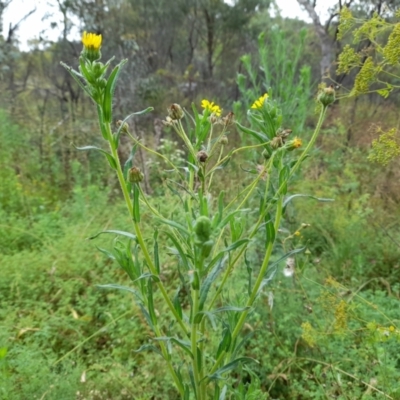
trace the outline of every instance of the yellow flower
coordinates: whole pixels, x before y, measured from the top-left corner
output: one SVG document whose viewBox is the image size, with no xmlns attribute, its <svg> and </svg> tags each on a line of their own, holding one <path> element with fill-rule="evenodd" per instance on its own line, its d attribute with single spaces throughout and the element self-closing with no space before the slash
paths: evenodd
<svg viewBox="0 0 400 400">
<path fill-rule="evenodd" d="M 298 148 L 302 146 L 302 140 L 300 138 L 296 137 L 293 140 L 293 146 L 294 148 Z"/>
<path fill-rule="evenodd" d="M 262 108 L 266 99 L 268 99 L 269 96 L 266 92 L 264 95 L 259 98 L 259 99 L 255 101 L 251 107 L 253 109 L 258 109 Z"/>
<path fill-rule="evenodd" d="M 213 102 L 209 102 L 209 101 L 204 99 L 201 103 L 201 107 L 213 113 L 218 117 L 221 115 L 221 109 L 218 105 Z"/>
<path fill-rule="evenodd" d="M 99 50 L 101 46 L 102 40 L 102 34 L 98 35 L 94 33 L 87 33 L 85 30 L 82 36 L 82 42 L 85 48 L 89 50 Z"/>
</svg>

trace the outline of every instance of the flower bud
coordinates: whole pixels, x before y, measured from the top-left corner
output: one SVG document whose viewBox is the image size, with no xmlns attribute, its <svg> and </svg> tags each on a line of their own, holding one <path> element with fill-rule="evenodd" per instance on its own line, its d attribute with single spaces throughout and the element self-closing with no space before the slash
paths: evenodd
<svg viewBox="0 0 400 400">
<path fill-rule="evenodd" d="M 219 140 L 219 142 L 221 145 L 225 145 L 228 144 L 228 139 L 226 135 L 222 136 Z"/>
<path fill-rule="evenodd" d="M 179 120 L 183 118 L 184 114 L 183 110 L 182 109 L 179 104 L 173 103 L 168 109 L 168 113 L 169 117 L 173 120 Z"/>
<path fill-rule="evenodd" d="M 285 147 L 288 151 L 291 151 L 298 148 L 302 146 L 302 140 L 300 138 L 296 137 L 294 139 L 288 142 L 287 143 Z"/>
<path fill-rule="evenodd" d="M 199 151 L 197 154 L 197 158 L 199 162 L 204 163 L 208 158 L 208 154 L 204 151 Z"/>
<path fill-rule="evenodd" d="M 121 132 L 127 134 L 129 134 L 129 126 L 127 122 L 123 123 L 124 122 L 122 120 L 118 120 L 116 123 L 117 127 L 120 128 L 122 124 L 123 124 L 122 129 L 121 127 Z"/>
<path fill-rule="evenodd" d="M 101 58 L 101 54 L 100 50 L 102 41 L 102 36 L 94 33 L 88 33 L 85 31 L 82 36 L 82 41 L 83 45 L 82 54 L 88 61 L 93 62 Z"/>
<path fill-rule="evenodd" d="M 234 122 L 234 114 L 233 112 L 229 112 L 222 120 L 223 123 L 225 127 L 226 127 L 230 125 Z"/>
<path fill-rule="evenodd" d="M 130 183 L 138 183 L 142 181 L 144 177 L 142 172 L 141 172 L 139 168 L 135 167 L 133 167 L 128 170 L 128 179 Z"/>
<path fill-rule="evenodd" d="M 283 144 L 283 139 L 279 136 L 277 136 L 273 138 L 270 143 L 271 148 L 275 150 L 282 146 Z"/>
<path fill-rule="evenodd" d="M 325 107 L 331 104 L 335 101 L 335 91 L 333 85 L 329 86 L 329 87 L 322 89 L 318 96 L 318 101 Z"/>
<path fill-rule="evenodd" d="M 196 240 L 197 244 L 203 244 L 206 242 L 208 242 L 211 234 L 211 221 L 208 217 L 204 216 L 199 216 L 201 217 L 198 217 L 195 224 L 194 229 L 196 236 Z"/>
</svg>

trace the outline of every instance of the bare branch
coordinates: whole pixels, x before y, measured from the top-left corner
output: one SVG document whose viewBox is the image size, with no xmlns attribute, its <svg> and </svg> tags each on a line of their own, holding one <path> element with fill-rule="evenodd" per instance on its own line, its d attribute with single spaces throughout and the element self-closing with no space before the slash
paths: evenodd
<svg viewBox="0 0 400 400">
<path fill-rule="evenodd" d="M 11 22 L 9 26 L 8 34 L 6 42 L 9 43 L 11 43 L 15 32 L 18 28 L 20 24 L 36 11 L 36 7 L 27 14 L 19 21 L 13 26 L 12 26 Z M 11 1 L 8 3 L 9 4 Z"/>
</svg>

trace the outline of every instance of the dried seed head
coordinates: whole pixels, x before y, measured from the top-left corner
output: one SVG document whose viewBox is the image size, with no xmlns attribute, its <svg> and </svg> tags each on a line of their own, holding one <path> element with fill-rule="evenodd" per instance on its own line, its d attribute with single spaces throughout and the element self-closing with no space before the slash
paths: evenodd
<svg viewBox="0 0 400 400">
<path fill-rule="evenodd" d="M 168 108 L 168 113 L 169 117 L 173 120 L 179 120 L 183 118 L 184 114 L 184 113 L 180 105 L 175 103 Z"/>
<path fill-rule="evenodd" d="M 197 154 L 197 158 L 199 162 L 204 163 L 208 158 L 208 154 L 204 151 L 199 151 Z"/>
<path fill-rule="evenodd" d="M 222 117 L 222 121 L 224 125 L 224 126 L 228 126 L 232 124 L 234 121 L 234 114 L 233 112 L 229 112 L 223 119 Z"/>
</svg>

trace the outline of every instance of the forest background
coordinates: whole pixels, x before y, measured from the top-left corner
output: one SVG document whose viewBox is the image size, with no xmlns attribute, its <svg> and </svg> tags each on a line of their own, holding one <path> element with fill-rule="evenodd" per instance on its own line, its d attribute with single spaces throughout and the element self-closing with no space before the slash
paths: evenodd
<svg viewBox="0 0 400 400">
<path fill-rule="evenodd" d="M 29 51 L 18 50 L 18 30 L 30 10 L 0 38 L 0 185 L 0 399 L 177 399 L 171 380 L 163 374 L 163 363 L 155 354 L 134 352 L 150 340 L 142 314 L 128 294 L 100 290 L 96 284 L 126 282 L 125 276 L 107 256 L 95 249 L 110 246 L 111 238 L 84 240 L 102 230 L 127 225 L 119 199 L 119 188 L 100 155 L 75 150 L 80 146 L 100 143 L 93 106 L 59 62 L 77 65 L 82 43 L 66 39 L 77 21 L 84 30 L 103 34 L 103 57 L 129 58 L 115 95 L 114 114 L 122 120 L 125 115 L 152 106 L 154 111 L 130 122 L 132 132 L 148 147 L 159 150 L 179 163 L 185 147 L 163 123 L 168 106 L 175 102 L 188 109 L 205 98 L 217 102 L 225 111 L 233 111 L 238 120 L 244 117 L 246 108 L 266 91 L 280 102 L 287 118 L 285 124 L 305 141 L 316 124 L 315 97 L 320 81 L 334 85 L 339 99 L 331 108 L 315 150 L 290 190 L 335 200 L 326 204 L 300 198 L 288 209 L 284 223 L 289 234 L 307 226 L 290 239 L 308 247 L 306 252 L 297 262 L 295 274 L 286 277 L 281 271 L 262 297 L 247 326 L 246 354 L 261 361 L 257 366 L 239 369 L 231 380 L 238 399 L 341 399 L 400 398 L 399 303 L 400 296 L 399 157 L 384 165 L 370 162 L 371 142 L 381 134 L 399 125 L 397 91 L 376 93 L 378 86 L 359 96 L 352 91 L 359 68 L 348 74 L 336 73 L 337 60 L 345 45 L 353 43 L 351 31 L 338 41 L 339 11 L 346 5 L 357 18 L 368 20 L 375 14 L 396 23 L 394 13 L 400 1 L 340 1 L 328 10 L 328 20 L 323 22 L 315 11 L 316 1 L 298 0 L 313 22 L 282 18 L 269 0 L 238 0 L 230 4 L 217 0 L 100 0 L 92 1 L 58 0 L 53 2 L 63 16 L 60 38 L 52 42 L 39 39 L 31 41 Z M 169 208 L 175 200 L 168 188 L 167 166 L 141 150 L 137 155 L 144 177 L 143 187 L 161 207 Z M 236 159 L 233 171 L 221 178 L 225 187 L 240 188 L 249 170 L 256 168 L 255 159 Z M 249 139 L 233 129 L 229 136 L 229 147 Z M 396 65 L 386 82 L 394 87 L 398 82 Z M 354 44 L 359 52 L 372 46 L 366 39 Z M 119 155 L 125 160 L 130 152 L 130 143 L 125 143 Z M 173 274 L 171 265 L 165 265 L 165 281 Z M 1 1 L 0 18 L 11 1 Z M 244 283 L 237 281 L 238 292 Z"/>
</svg>

